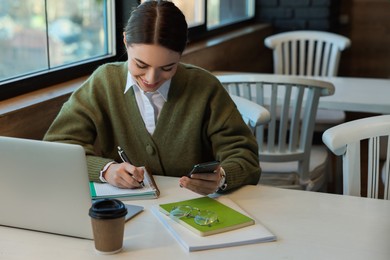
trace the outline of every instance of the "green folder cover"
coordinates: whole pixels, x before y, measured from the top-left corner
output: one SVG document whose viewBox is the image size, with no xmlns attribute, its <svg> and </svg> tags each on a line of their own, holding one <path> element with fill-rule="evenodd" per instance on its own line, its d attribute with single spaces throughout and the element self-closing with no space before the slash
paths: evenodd
<svg viewBox="0 0 390 260">
<path fill-rule="evenodd" d="M 218 221 L 209 226 L 204 226 L 196 224 L 193 217 L 171 217 L 176 221 L 195 233 L 201 236 L 206 236 L 220 233 L 244 227 L 255 224 L 255 221 L 251 218 L 223 204 L 216 200 L 206 196 L 204 197 L 171 203 L 161 204 L 159 205 L 159 209 L 163 214 L 169 215 L 169 213 L 175 206 L 184 205 L 188 205 L 194 208 L 197 208 L 201 210 L 209 210 L 215 212 L 218 216 Z"/>
</svg>

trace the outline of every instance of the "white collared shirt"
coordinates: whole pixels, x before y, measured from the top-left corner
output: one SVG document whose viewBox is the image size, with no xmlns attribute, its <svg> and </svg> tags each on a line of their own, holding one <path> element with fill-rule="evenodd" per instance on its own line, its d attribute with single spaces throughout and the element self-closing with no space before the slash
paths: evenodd
<svg viewBox="0 0 390 260">
<path fill-rule="evenodd" d="M 170 79 L 163 83 L 156 92 L 154 92 L 157 96 L 153 96 L 154 103 L 153 101 L 156 111 L 155 111 L 151 103 L 147 93 L 144 92 L 138 85 L 129 72 L 128 72 L 127 76 L 127 80 L 124 95 L 131 87 L 135 86 L 134 91 L 138 107 L 145 124 L 145 125 L 151 135 L 153 133 L 155 126 L 161 112 L 163 106 L 167 100 L 171 81 Z M 152 115 L 155 115 L 154 122 L 151 118 Z"/>
</svg>

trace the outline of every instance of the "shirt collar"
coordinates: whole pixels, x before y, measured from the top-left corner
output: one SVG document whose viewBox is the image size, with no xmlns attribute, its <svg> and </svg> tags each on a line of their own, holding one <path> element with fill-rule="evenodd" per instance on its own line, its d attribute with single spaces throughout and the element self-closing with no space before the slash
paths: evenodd
<svg viewBox="0 0 390 260">
<path fill-rule="evenodd" d="M 157 92 L 162 96 L 165 101 L 167 101 L 169 89 L 170 89 L 171 79 L 170 79 L 166 81 L 158 88 Z M 131 75 L 129 71 L 127 74 L 127 80 L 124 92 L 124 94 L 131 88 L 134 86 L 137 86 L 142 92 L 142 90 L 138 85 Z"/>
</svg>

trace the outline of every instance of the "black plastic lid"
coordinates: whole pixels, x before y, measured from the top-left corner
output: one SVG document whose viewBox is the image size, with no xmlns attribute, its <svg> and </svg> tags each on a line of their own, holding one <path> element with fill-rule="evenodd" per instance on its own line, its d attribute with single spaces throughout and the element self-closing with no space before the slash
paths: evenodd
<svg viewBox="0 0 390 260">
<path fill-rule="evenodd" d="M 93 218 L 100 219 L 113 219 L 122 217 L 126 215 L 127 213 L 127 209 L 125 205 L 120 201 L 116 199 L 102 199 L 100 200 L 96 200 L 92 205 L 89 211 L 89 215 Z"/>
</svg>

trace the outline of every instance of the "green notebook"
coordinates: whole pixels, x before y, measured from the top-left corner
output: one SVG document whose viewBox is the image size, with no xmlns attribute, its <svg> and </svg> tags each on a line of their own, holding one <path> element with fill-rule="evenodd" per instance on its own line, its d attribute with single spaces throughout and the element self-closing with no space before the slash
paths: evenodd
<svg viewBox="0 0 390 260">
<path fill-rule="evenodd" d="M 218 215 L 218 220 L 210 225 L 200 225 L 196 223 L 193 217 L 171 217 L 176 221 L 195 233 L 201 236 L 206 236 L 220 233 L 244 227 L 255 224 L 255 221 L 251 218 L 221 203 L 216 200 L 209 197 L 202 197 L 194 199 L 164 204 L 160 204 L 159 209 L 163 214 L 169 215 L 172 209 L 180 205 L 187 205 L 200 210 L 209 210 L 214 212 Z"/>
</svg>

